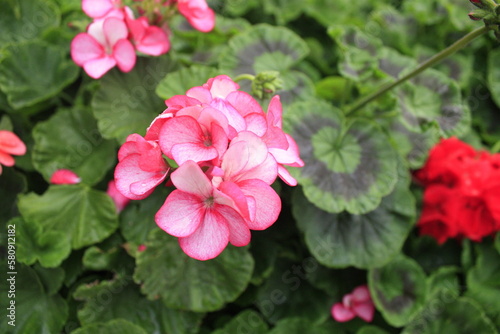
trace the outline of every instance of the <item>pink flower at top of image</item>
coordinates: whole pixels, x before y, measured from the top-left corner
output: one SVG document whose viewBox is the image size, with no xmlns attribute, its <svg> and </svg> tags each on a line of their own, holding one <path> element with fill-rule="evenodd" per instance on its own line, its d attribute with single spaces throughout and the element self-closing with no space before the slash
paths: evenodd
<svg viewBox="0 0 500 334">
<path fill-rule="evenodd" d="M 347 294 L 343 297 L 342 302 L 339 302 L 333 305 L 331 311 L 332 317 L 339 322 L 346 322 L 358 317 L 366 322 L 370 322 L 373 320 L 375 309 L 368 287 L 365 284 L 354 289 L 351 293 Z"/>
<path fill-rule="evenodd" d="M 128 72 L 134 67 L 136 60 L 136 55 L 134 47 L 128 39 L 129 32 L 126 24 L 124 20 L 116 17 L 108 17 L 103 20 L 97 21 L 89 25 L 87 32 L 78 34 L 71 42 L 71 56 L 74 62 L 79 66 L 83 67 L 86 73 L 92 78 L 97 79 L 101 77 L 111 69 L 116 66 L 123 72 Z"/>
<path fill-rule="evenodd" d="M 177 237 L 182 250 L 192 258 L 203 261 L 215 258 L 230 244 L 243 247 L 250 242 L 250 230 L 265 230 L 275 223 L 281 211 L 281 199 L 271 185 L 279 175 L 288 185 L 297 185 L 296 181 L 283 166 L 299 167 L 305 165 L 300 158 L 297 144 L 282 128 L 282 107 L 278 95 L 272 99 L 266 113 L 252 96 L 239 90 L 239 85 L 225 74 L 209 79 L 204 85 L 191 88 L 183 95 L 176 95 L 165 101 L 168 108 L 152 121 L 144 137 L 137 134 L 130 135 L 119 151 L 115 175 L 117 189 L 125 196 L 131 199 L 141 199 L 149 195 L 155 187 L 165 183 L 169 168 L 164 157 L 172 160 L 176 170 L 171 173 L 170 183 L 176 188 L 168 197 L 155 216 L 156 224 L 170 235 Z"/>
<path fill-rule="evenodd" d="M 188 21 L 194 28 L 202 32 L 209 32 L 214 28 L 215 24 L 215 14 L 213 10 L 209 8 L 205 0 L 178 0 L 178 8 L 180 12 Z"/>
<path fill-rule="evenodd" d="M 0 130 L 0 175 L 2 172 L 2 165 L 9 167 L 14 166 L 15 161 L 12 155 L 24 155 L 26 152 L 26 146 L 20 138 L 11 131 L 4 130 Z"/>
<path fill-rule="evenodd" d="M 117 188 L 114 180 L 111 180 L 108 184 L 107 193 L 112 199 L 115 204 L 118 213 L 122 211 L 129 204 L 130 200 L 130 199 L 126 197 L 120 192 L 119 192 Z"/>
<path fill-rule="evenodd" d="M 114 10 L 120 10 L 123 6 L 121 0 L 82 0 L 82 9 L 85 13 L 87 15 L 92 18 L 97 19 L 104 17 L 110 14 Z"/>
<path fill-rule="evenodd" d="M 81 182 L 81 180 L 79 176 L 74 172 L 68 169 L 59 169 L 53 173 L 50 179 L 50 183 L 53 184 L 60 184 L 58 185 L 67 184 L 76 184 Z"/>
</svg>

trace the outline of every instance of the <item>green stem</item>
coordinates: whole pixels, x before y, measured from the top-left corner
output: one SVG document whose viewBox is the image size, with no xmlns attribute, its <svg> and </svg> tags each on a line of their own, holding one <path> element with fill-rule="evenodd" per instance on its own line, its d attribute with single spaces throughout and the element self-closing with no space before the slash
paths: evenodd
<svg viewBox="0 0 500 334">
<path fill-rule="evenodd" d="M 238 82 L 245 79 L 252 81 L 255 79 L 255 76 L 250 74 L 242 74 L 238 76 L 234 79 L 233 80 L 234 82 Z"/>
<path fill-rule="evenodd" d="M 355 112 L 388 91 L 419 74 L 426 69 L 438 63 L 452 54 L 466 46 L 469 43 L 476 38 L 491 30 L 488 26 L 483 26 L 469 33 L 448 47 L 426 61 L 414 70 L 394 82 L 383 85 L 380 89 L 358 100 L 346 111 L 346 115 Z"/>
</svg>

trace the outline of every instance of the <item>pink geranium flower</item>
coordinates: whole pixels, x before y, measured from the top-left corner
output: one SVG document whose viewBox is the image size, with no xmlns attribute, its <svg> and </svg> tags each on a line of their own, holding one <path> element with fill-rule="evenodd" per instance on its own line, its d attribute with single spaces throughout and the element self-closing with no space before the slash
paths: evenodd
<svg viewBox="0 0 500 334">
<path fill-rule="evenodd" d="M 131 34 L 131 38 L 137 50 L 145 54 L 153 56 L 158 56 L 167 53 L 170 48 L 170 42 L 166 32 L 158 26 L 150 26 L 147 17 L 140 17 L 136 19 L 127 15 L 126 18 L 126 22 Z"/>
<path fill-rule="evenodd" d="M 76 184 L 81 182 L 81 180 L 79 176 L 74 172 L 70 170 L 66 169 L 59 169 L 53 173 L 50 179 L 50 183 L 53 184 Z"/>
<path fill-rule="evenodd" d="M 213 10 L 209 8 L 205 0 L 178 0 L 178 8 L 180 12 L 188 21 L 194 28 L 200 31 L 205 32 L 209 32 L 214 28 L 215 24 L 215 14 Z"/>
<path fill-rule="evenodd" d="M 101 77 L 112 68 L 117 65 L 121 71 L 126 72 L 130 71 L 134 67 L 136 60 L 136 56 L 134 48 L 132 44 L 128 39 L 128 31 L 127 26 L 123 20 L 115 17 L 109 17 L 103 20 L 97 21 L 89 25 L 87 32 L 78 34 L 71 42 L 71 55 L 74 62 L 79 66 L 83 67 L 87 74 L 92 78 L 97 79 Z"/>
<path fill-rule="evenodd" d="M 194 161 L 187 161 L 171 174 L 171 180 L 177 189 L 172 192 L 155 216 L 155 220 L 158 226 L 170 234 L 179 238 L 179 243 L 184 252 L 191 257 L 200 260 L 208 260 L 216 257 L 223 251 L 229 242 L 236 246 L 246 246 L 250 241 L 250 231 L 243 218 L 238 212 L 232 199 L 215 188 L 199 166 Z"/>
<path fill-rule="evenodd" d="M 130 201 L 130 199 L 124 196 L 116 187 L 116 182 L 112 179 L 108 184 L 107 193 L 112 199 L 117 209 L 117 212 L 121 212 L 128 205 Z"/>
<path fill-rule="evenodd" d="M 145 198 L 151 194 L 156 186 L 164 181 L 170 168 L 163 158 L 158 142 L 146 140 L 138 134 L 132 134 L 127 139 L 118 152 L 118 163 L 115 170 L 115 180 L 117 189 L 126 197 L 130 199 L 137 200 Z"/>
<path fill-rule="evenodd" d="M 371 322 L 373 319 L 375 308 L 368 288 L 365 284 L 354 289 L 351 293 L 344 296 L 341 303 L 340 302 L 333 305 L 331 312 L 334 319 L 339 322 L 346 322 L 351 320 L 357 316 L 367 322 Z"/>
<path fill-rule="evenodd" d="M 113 10 L 121 8 L 122 6 L 121 0 L 82 0 L 82 9 L 89 17 L 94 18 L 101 18 L 107 16 Z"/>
<path fill-rule="evenodd" d="M 2 165 L 10 167 L 14 165 L 15 161 L 12 155 L 24 155 L 26 152 L 26 146 L 17 135 L 10 131 L 4 130 L 0 130 L 0 175 L 2 172 Z"/>
</svg>

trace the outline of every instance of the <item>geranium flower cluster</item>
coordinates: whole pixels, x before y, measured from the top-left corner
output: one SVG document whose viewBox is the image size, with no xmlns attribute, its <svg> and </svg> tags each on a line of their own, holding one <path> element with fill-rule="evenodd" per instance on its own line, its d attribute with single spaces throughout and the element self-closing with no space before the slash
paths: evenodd
<svg viewBox="0 0 500 334">
<path fill-rule="evenodd" d="M 208 6 L 204 0 L 135 0 L 133 7 L 142 15 L 136 18 L 131 7 L 123 5 L 122 0 L 82 0 L 82 9 L 93 21 L 87 28 L 87 32 L 78 34 L 71 42 L 71 55 L 74 62 L 85 70 L 90 77 L 97 79 L 101 77 L 112 68 L 116 66 L 123 72 L 129 72 L 136 64 L 136 51 L 151 56 L 157 56 L 167 53 L 170 48 L 168 21 L 172 15 L 179 11 L 195 29 L 205 32 L 212 30 L 215 24 L 215 14 Z"/>
<path fill-rule="evenodd" d="M 440 245 L 450 238 L 466 238 L 477 241 L 500 230 L 500 154 L 493 154 L 483 151 L 477 151 L 472 147 L 456 138 L 441 140 L 430 152 L 428 160 L 423 168 L 415 173 L 416 178 L 426 187 L 423 198 L 423 210 L 418 224 L 421 234 L 433 236 Z"/>
<path fill-rule="evenodd" d="M 332 317 L 339 322 L 346 322 L 358 317 L 367 322 L 371 322 L 374 316 L 375 308 L 374 304 L 372 300 L 368 286 L 364 285 L 355 288 L 351 293 L 344 295 L 341 302 L 336 303 L 332 306 L 331 311 Z"/>
<path fill-rule="evenodd" d="M 239 86 L 227 76 L 222 75 L 208 80 L 207 84 L 189 89 L 185 95 L 177 95 L 165 101 L 168 108 L 153 121 L 144 137 L 137 134 L 130 135 L 117 153 L 119 162 L 115 170 L 116 188 L 126 197 L 137 200 L 145 198 L 170 175 L 170 181 L 176 188 L 169 196 L 155 216 L 156 224 L 169 234 L 179 238 L 180 246 L 187 255 L 199 260 L 207 260 L 218 256 L 229 243 L 236 246 L 246 246 L 250 241 L 250 230 L 265 230 L 276 221 L 281 210 L 280 198 L 270 185 L 279 177 L 289 185 L 296 185 L 297 181 L 289 174 L 284 165 L 302 167 L 304 163 L 299 156 L 298 148 L 294 140 L 282 131 L 282 107 L 279 96 L 272 97 L 266 114 L 253 96 L 238 90 Z M 174 161 L 178 166 L 174 172 L 162 155 Z"/>
</svg>

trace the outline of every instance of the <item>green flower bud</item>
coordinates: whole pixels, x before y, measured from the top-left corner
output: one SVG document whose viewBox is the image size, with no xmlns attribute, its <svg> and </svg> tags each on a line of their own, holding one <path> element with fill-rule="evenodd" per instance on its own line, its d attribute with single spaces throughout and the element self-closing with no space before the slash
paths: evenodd
<svg viewBox="0 0 500 334">
<path fill-rule="evenodd" d="M 279 72 L 275 71 L 266 71 L 260 73 L 256 75 L 252 83 L 252 95 L 253 95 L 260 99 L 266 99 L 271 97 L 277 91 L 282 88 L 283 84 L 282 80 L 279 76 Z"/>
</svg>

